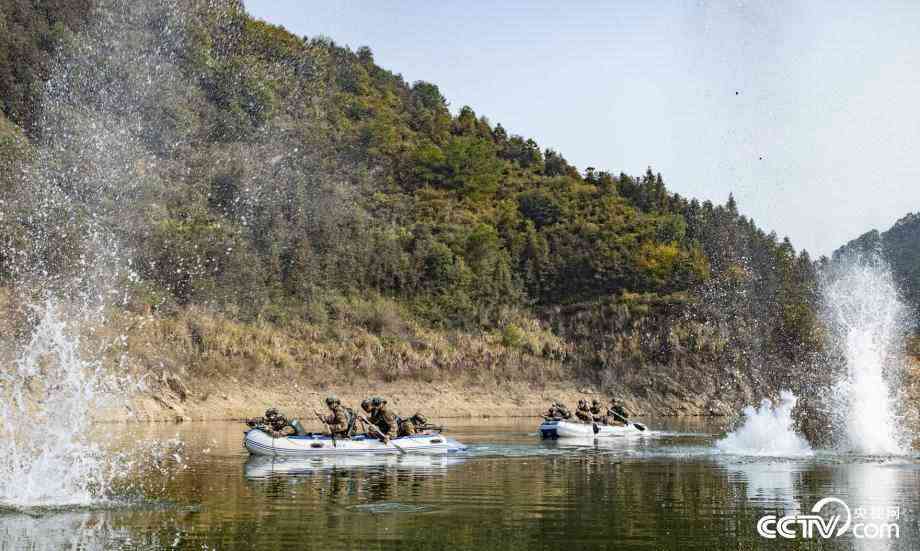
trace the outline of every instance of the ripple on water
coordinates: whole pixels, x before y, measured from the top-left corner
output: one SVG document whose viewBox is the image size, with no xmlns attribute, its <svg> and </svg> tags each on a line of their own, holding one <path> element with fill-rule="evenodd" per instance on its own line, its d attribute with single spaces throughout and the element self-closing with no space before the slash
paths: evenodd
<svg viewBox="0 0 920 551">
<path fill-rule="evenodd" d="M 430 507 L 418 505 L 414 505 L 396 502 L 378 502 L 374 503 L 369 503 L 350 506 L 346 508 L 348 511 L 376 514 L 417 513 L 431 511 Z"/>
</svg>

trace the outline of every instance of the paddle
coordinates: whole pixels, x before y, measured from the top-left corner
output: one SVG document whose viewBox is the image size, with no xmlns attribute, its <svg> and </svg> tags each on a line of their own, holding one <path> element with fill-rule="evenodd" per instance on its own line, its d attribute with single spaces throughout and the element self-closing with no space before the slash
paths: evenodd
<svg viewBox="0 0 920 551">
<path fill-rule="evenodd" d="M 366 427 L 370 429 L 378 435 L 382 439 L 384 443 L 392 443 L 395 448 L 402 454 L 406 454 L 408 452 L 400 446 L 393 440 L 390 439 L 385 435 L 382 432 L 376 425 L 372 423 L 364 416 L 359 416 L 359 419 L 364 423 Z"/>
<path fill-rule="evenodd" d="M 326 426 L 332 441 L 333 447 L 337 447 L 334 431 L 333 433 L 331 426 L 327 423 L 325 418 L 318 412 L 314 409 L 314 413 L 322 423 Z"/>
<path fill-rule="evenodd" d="M 640 423 L 634 422 L 629 421 L 624 417 L 609 409 L 608 412 L 626 424 L 635 426 L 639 431 L 645 431 L 646 427 Z"/>
</svg>

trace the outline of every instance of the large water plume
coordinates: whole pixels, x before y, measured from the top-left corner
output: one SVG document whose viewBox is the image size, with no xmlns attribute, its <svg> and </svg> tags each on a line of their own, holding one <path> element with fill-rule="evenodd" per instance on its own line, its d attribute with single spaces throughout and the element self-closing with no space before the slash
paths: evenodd
<svg viewBox="0 0 920 551">
<path fill-rule="evenodd" d="M 838 380 L 833 388 L 831 403 L 838 445 L 844 451 L 875 454 L 897 454 L 903 451 L 899 419 L 896 414 L 897 404 L 892 391 L 900 376 L 904 333 L 907 311 L 899 297 L 898 289 L 890 271 L 882 261 L 874 257 L 852 257 L 839 260 L 828 272 L 823 283 L 823 315 L 828 328 L 829 348 L 842 358 L 845 368 L 840 370 Z"/>
<path fill-rule="evenodd" d="M 183 137 L 158 121 L 154 103 L 165 105 L 181 86 L 181 75 L 171 56 L 183 36 L 179 12 L 168 0 L 148 4 L 108 0 L 99 2 L 92 25 L 61 48 L 43 98 L 30 160 L 22 167 L 19 182 L 3 203 L 22 234 L 5 251 L 8 291 L 21 314 L 17 324 L 31 334 L 25 339 L 3 334 L 0 382 L 0 507 L 87 505 L 112 498 L 112 483 L 132 468 L 127 455 L 114 452 L 92 438 L 92 416 L 117 409 L 124 390 L 132 386 L 127 374 L 119 368 L 123 355 L 117 351 L 123 337 L 110 325 L 112 309 L 122 306 L 137 279 L 124 243 L 144 211 L 137 198 L 157 188 L 156 169 L 170 152 L 182 146 Z"/>
</svg>

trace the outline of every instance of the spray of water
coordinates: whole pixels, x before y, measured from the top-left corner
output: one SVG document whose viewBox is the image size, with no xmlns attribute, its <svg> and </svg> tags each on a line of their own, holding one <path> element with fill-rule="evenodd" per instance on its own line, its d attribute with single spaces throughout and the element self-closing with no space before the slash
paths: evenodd
<svg viewBox="0 0 920 551">
<path fill-rule="evenodd" d="M 716 443 L 717 448 L 722 452 L 741 455 L 770 456 L 810 456 L 813 452 L 807 441 L 800 435 L 795 432 L 792 413 L 796 403 L 796 397 L 788 391 L 782 391 L 778 405 L 774 405 L 770 400 L 763 400 L 758 408 L 749 406 L 743 410 L 744 422 L 740 427 Z"/>
<path fill-rule="evenodd" d="M 93 408 L 102 407 L 112 394 L 114 379 L 105 374 L 99 362 L 84 360 L 81 356 L 79 339 L 70 333 L 58 307 L 49 300 L 39 313 L 41 319 L 28 344 L 12 369 L 2 374 L 4 398 L 0 411 L 0 504 L 13 507 L 84 505 L 104 496 L 113 478 L 119 475 L 118 462 L 97 445 L 87 439 L 90 427 L 90 412 Z"/>
<path fill-rule="evenodd" d="M 830 347 L 841 355 L 845 365 L 834 388 L 832 402 L 839 445 L 844 451 L 875 454 L 902 454 L 899 423 L 895 414 L 896 404 L 891 391 L 891 384 L 897 380 L 902 363 L 899 352 L 904 333 L 906 311 L 900 299 L 896 285 L 888 268 L 878 260 L 851 258 L 842 261 L 823 281 L 824 317 L 829 329 Z"/>
<path fill-rule="evenodd" d="M 93 416 L 116 407 L 131 385 L 123 366 L 124 357 L 112 351 L 121 338 L 110 324 L 112 309 L 122 307 L 136 278 L 131 268 L 130 234 L 146 203 L 134 200 L 160 185 L 152 174 L 183 141 L 165 131 L 151 107 L 160 98 L 177 96 L 182 81 L 173 56 L 183 39 L 180 11 L 172 1 L 135 3 L 122 0 L 100 0 L 91 26 L 62 49 L 44 94 L 34 155 L 4 202 L 6 213 L 21 222 L 22 239 L 12 240 L 4 252 L 15 302 L 28 305 L 30 336 L 23 340 L 0 334 L 0 427 L 0 506 L 21 508 L 94 505 L 112 499 L 114 484 L 137 466 L 133 454 L 112 451 L 106 438 L 94 438 L 93 432 L 104 433 L 105 428 L 93 428 Z"/>
</svg>

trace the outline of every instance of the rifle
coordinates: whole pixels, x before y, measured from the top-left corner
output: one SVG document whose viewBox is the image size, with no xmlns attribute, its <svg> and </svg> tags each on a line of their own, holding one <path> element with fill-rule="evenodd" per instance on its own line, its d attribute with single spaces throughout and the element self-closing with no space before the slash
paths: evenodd
<svg viewBox="0 0 920 551">
<path fill-rule="evenodd" d="M 336 441 L 334 432 L 332 430 L 331 426 L 327 423 L 325 418 L 318 412 L 314 409 L 314 413 L 324 425 L 326 425 L 328 431 L 332 441 L 334 447 L 336 447 Z"/>
</svg>

